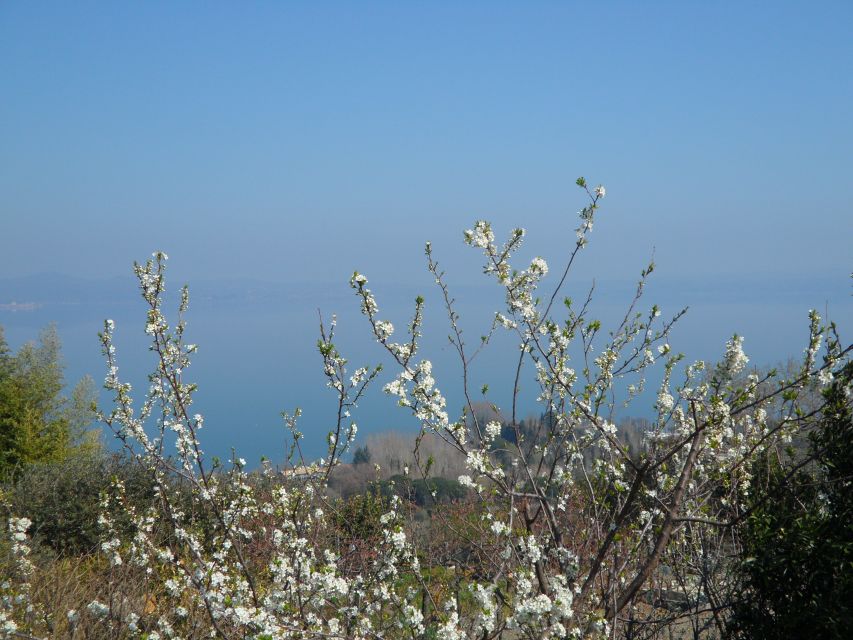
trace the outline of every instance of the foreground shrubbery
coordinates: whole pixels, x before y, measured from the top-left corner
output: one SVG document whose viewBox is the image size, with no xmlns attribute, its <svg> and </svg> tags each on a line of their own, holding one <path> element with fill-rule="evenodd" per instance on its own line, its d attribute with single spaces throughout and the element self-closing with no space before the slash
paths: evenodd
<svg viewBox="0 0 853 640">
<path fill-rule="evenodd" d="M 756 490 L 750 500 L 750 511 L 739 531 L 744 547 L 738 573 L 741 587 L 735 599 L 732 631 L 737 637 L 776 639 L 800 637 L 848 638 L 853 627 L 853 415 L 849 394 L 853 365 L 849 362 L 823 393 L 826 401 L 818 427 L 810 433 L 808 454 L 784 464 L 767 456 L 761 462 L 761 471 L 756 474 Z"/>
<path fill-rule="evenodd" d="M 132 461 L 120 455 L 110 455 L 97 451 L 69 457 L 59 462 L 43 462 L 23 467 L 17 477 L 6 485 L 5 496 L 8 510 L 16 515 L 27 517 L 32 523 L 29 529 L 30 536 L 37 544 L 50 548 L 56 553 L 66 555 L 93 553 L 99 549 L 102 534 L 98 522 L 102 507 L 102 497 L 117 479 L 127 487 L 128 500 L 138 508 L 150 503 L 154 495 L 154 486 L 147 474 Z"/>
<path fill-rule="evenodd" d="M 472 348 L 465 341 L 453 300 L 428 244 L 427 261 L 448 313 L 452 345 L 459 357 L 466 408 L 451 418 L 429 361 L 419 355 L 424 300 L 418 297 L 405 340 L 394 342 L 395 327 L 383 317 L 365 276 L 355 273 L 351 282 L 374 336 L 398 369 L 383 389 L 420 420 L 423 433 L 442 440 L 465 462 L 465 473 L 450 482 L 431 478 L 435 459 L 414 449 L 411 469 L 364 496 L 332 497 L 326 492 L 332 474 L 353 446 L 357 431 L 349 413 L 381 370 L 364 367 L 349 371 L 334 342 L 334 325 L 321 327 L 320 354 L 338 410 L 325 459 L 307 466 L 296 454 L 300 475 L 246 474 L 241 458 L 215 470 L 207 463 L 198 439 L 204 418 L 192 410 L 193 385 L 187 378 L 194 345 L 185 343 L 183 318 L 189 298 L 184 290 L 178 324 L 168 325 L 163 310 L 165 255 L 135 267 L 148 309 L 147 328 L 156 362 L 144 402 L 137 406 L 119 373 L 109 320 L 102 337 L 114 407 L 100 416 L 122 442 L 153 492 L 149 501 L 138 497 L 125 478 L 115 478 L 99 507 L 100 552 L 60 562 L 54 576 L 91 576 L 77 593 L 52 589 L 40 558 L 31 559 L 28 519 L 12 518 L 0 626 L 24 636 L 130 637 L 341 638 L 653 637 L 687 632 L 721 635 L 727 633 L 741 547 L 737 529 L 754 511 L 756 462 L 822 422 L 823 404 L 812 410 L 802 395 L 840 380 L 843 402 L 849 403 L 849 378 L 840 375 L 851 350 L 812 312 L 805 361 L 792 376 L 749 374 L 741 337 L 732 337 L 718 366 L 689 363 L 669 346 L 669 330 L 681 314 L 662 322 L 657 306 L 639 311 L 644 284 L 654 265 L 645 269 L 622 322 L 607 334 L 588 314 L 589 297 L 579 306 L 559 295 L 573 262 L 586 244 L 604 188 L 589 189 L 579 180 L 589 197 L 566 266 L 553 290 L 539 293 L 549 265 L 539 257 L 521 269 L 510 264 L 525 235 L 517 229 L 499 246 L 489 223 L 478 222 L 464 240 L 485 254 L 484 270 L 502 289 L 506 305 L 483 340 Z M 510 331 L 520 345 L 507 366 L 518 390 L 520 377 L 532 367 L 544 417 L 533 430 L 521 424 L 516 397 L 502 399 L 506 423 L 478 417 L 468 376 L 470 361 L 498 330 Z M 653 368 L 660 371 L 655 410 L 641 446 L 624 442 L 613 420 L 618 403 L 639 397 Z M 457 498 L 457 485 L 466 488 L 464 499 L 434 506 L 426 519 L 416 505 L 444 493 Z M 285 418 L 299 454 L 298 415 Z M 176 441 L 173 457 L 163 454 L 168 440 Z"/>
</svg>

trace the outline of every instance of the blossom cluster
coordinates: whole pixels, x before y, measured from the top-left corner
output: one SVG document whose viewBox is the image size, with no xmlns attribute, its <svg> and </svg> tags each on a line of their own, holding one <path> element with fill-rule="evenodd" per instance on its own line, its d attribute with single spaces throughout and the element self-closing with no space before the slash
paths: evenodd
<svg viewBox="0 0 853 640">
<path fill-rule="evenodd" d="M 435 559 L 439 542 L 419 536 L 410 505 L 398 496 L 378 498 L 381 510 L 367 539 L 354 539 L 347 533 L 352 515 L 329 495 L 328 479 L 352 448 L 359 430 L 351 414 L 382 371 L 381 366 L 352 368 L 336 346 L 336 319 L 321 324 L 318 348 L 327 385 L 338 411 L 326 434 L 327 454 L 311 464 L 301 458 L 298 410 L 284 417 L 292 442 L 283 474 L 268 466 L 253 475 L 237 454 L 225 465 L 206 456 L 200 438 L 205 418 L 192 407 L 196 386 L 189 380 L 190 360 L 197 347 L 184 341 L 189 294 L 182 289 L 178 323 L 171 327 L 164 309 L 166 254 L 160 253 L 134 268 L 147 309 L 145 329 L 155 361 L 141 405 L 135 402 L 131 385 L 121 379 L 114 342 L 115 322 L 107 319 L 101 336 L 112 408 L 99 415 L 151 481 L 154 496 L 146 506 L 133 505 L 118 479 L 101 501 L 99 554 L 111 585 L 103 593 L 67 611 L 62 622 L 72 632 L 86 621 L 116 637 L 339 638 L 372 640 L 382 638 L 610 637 L 625 619 L 646 617 L 647 625 L 659 622 L 643 603 L 650 585 L 673 581 L 694 602 L 724 583 L 724 572 L 704 574 L 699 540 L 723 539 L 725 528 L 745 514 L 754 459 L 791 438 L 803 427 L 799 398 L 810 386 L 827 385 L 850 354 L 812 312 L 803 371 L 787 379 L 750 371 L 740 335 L 728 341 L 719 364 L 689 363 L 671 347 L 671 329 L 683 311 L 664 321 L 658 305 L 642 308 L 642 294 L 654 264 L 645 267 L 621 322 L 607 332 L 591 314 L 592 289 L 579 302 L 561 294 L 576 257 L 587 244 L 605 187 L 589 188 L 582 177 L 577 183 L 588 195 L 565 267 L 556 273 L 541 256 L 514 267 L 526 231 L 514 228 L 501 245 L 490 222 L 478 221 L 462 235 L 465 243 L 483 253 L 485 274 L 498 285 L 501 297 L 492 327 L 474 349 L 466 343 L 455 301 L 428 244 L 425 252 L 450 324 L 450 340 L 462 366 L 462 382 L 454 387 L 440 387 L 431 360 L 421 356 L 425 298 L 417 297 L 413 314 L 395 339 L 395 323 L 383 316 L 365 275 L 355 272 L 350 282 L 374 338 L 397 369 L 382 389 L 421 424 L 421 434 L 443 439 L 466 465 L 456 481 L 469 492 L 457 520 L 437 513 L 434 533 L 462 550 L 453 562 Z M 14 517 L 7 523 L 13 573 L 0 587 L 0 636 L 47 634 L 31 597 L 30 520 Z M 496 331 L 505 331 L 517 344 L 506 369 L 513 392 L 485 418 L 474 402 L 472 361 Z M 654 419 L 646 424 L 641 444 L 627 442 L 618 422 L 618 410 L 642 398 L 647 379 L 655 382 Z M 520 377 L 530 371 L 543 418 L 533 428 L 518 417 Z M 135 571 L 159 594 L 160 602 L 130 597 L 119 581 Z M 431 463 L 417 457 L 403 472 L 429 481 Z M 450 388 L 466 402 L 454 415 L 441 388 Z"/>
</svg>

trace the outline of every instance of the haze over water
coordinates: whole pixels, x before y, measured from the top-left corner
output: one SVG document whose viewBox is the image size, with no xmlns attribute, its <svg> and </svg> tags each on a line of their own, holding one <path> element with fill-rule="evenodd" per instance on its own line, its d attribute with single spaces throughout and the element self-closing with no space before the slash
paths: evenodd
<svg viewBox="0 0 853 640">
<path fill-rule="evenodd" d="M 284 447 L 279 411 L 302 407 L 307 454 L 319 457 L 334 408 L 316 353 L 317 311 L 340 314 L 341 349 L 355 366 L 383 360 L 346 282 L 355 269 L 366 273 L 386 315 L 402 331 L 417 293 L 428 297 L 425 355 L 435 360 L 437 376 L 454 414 L 462 402 L 437 292 L 424 268 L 423 243 L 430 239 L 458 298 L 469 339 L 474 343 L 503 304 L 500 290 L 482 277 L 480 256 L 461 244 L 461 232 L 479 218 L 492 219 L 499 238 L 516 225 L 529 229 L 520 264 L 539 254 L 552 265 L 546 291 L 574 238 L 577 210 L 585 203 L 573 180 L 580 175 L 608 187 L 589 245 L 565 293 L 579 300 L 595 277 L 599 290 L 594 315 L 613 321 L 631 298 L 633 283 L 653 253 L 656 265 L 645 304 L 659 303 L 665 315 L 691 307 L 671 343 L 691 359 L 717 360 L 734 331 L 746 336 L 745 350 L 755 364 L 770 365 L 802 353 L 808 308 L 826 312 L 844 329 L 850 325 L 853 135 L 853 52 L 851 3 L 775 3 L 767 8 L 728 3 L 584 6 L 497 3 L 420 6 L 385 3 L 288 5 L 2 3 L 0 7 L 0 220 L 0 305 L 34 302 L 44 305 L 28 312 L 0 308 L 0 320 L 14 348 L 56 321 L 72 382 L 84 374 L 104 378 L 97 333 L 106 317 L 116 319 L 120 364 L 141 397 L 150 363 L 143 338 L 144 309 L 135 296 L 129 265 L 159 249 L 168 252 L 170 288 L 191 284 L 188 339 L 202 345 L 189 375 L 200 383 L 196 409 L 206 416 L 204 443 L 210 453 L 227 457 L 233 445 L 244 458 L 279 460 Z M 507 402 L 512 341 L 499 339 L 477 360 L 476 383 L 488 381 L 495 404 Z M 391 400 L 375 392 L 356 415 L 363 432 L 416 426 Z M 524 414 L 537 412 L 534 389 L 523 388 Z M 634 415 L 650 411 L 651 400 L 631 407 Z"/>
<path fill-rule="evenodd" d="M 283 460 L 286 438 L 279 412 L 303 408 L 301 427 L 305 434 L 304 451 L 311 459 L 324 454 L 325 433 L 333 426 L 336 399 L 326 386 L 316 345 L 319 309 L 327 320 L 337 312 L 340 349 L 354 367 L 382 362 L 388 367 L 354 415 L 362 435 L 392 429 L 414 433 L 418 423 L 379 390 L 396 372 L 385 359 L 379 346 L 371 341 L 368 324 L 358 311 L 358 301 L 345 283 L 332 284 L 268 286 L 268 293 L 255 299 L 235 293 L 249 290 L 236 284 L 231 295 L 205 300 L 205 286 L 191 299 L 186 340 L 201 345 L 186 379 L 200 384 L 193 409 L 205 415 L 203 441 L 208 454 L 229 458 L 232 448 L 254 465 L 263 455 L 277 464 Z M 670 343 L 690 358 L 714 361 L 722 357 L 725 341 L 735 331 L 746 336 L 745 349 L 755 365 L 774 366 L 788 356 L 799 358 L 807 335 L 806 310 L 830 301 L 831 315 L 841 321 L 852 316 L 844 278 L 828 280 L 820 287 L 805 282 L 761 288 L 751 282 L 744 294 L 736 281 L 706 292 L 662 276 L 661 283 L 650 282 L 646 307 L 656 301 L 669 316 L 688 303 L 691 308 L 679 324 Z M 121 283 L 127 295 L 81 304 L 47 304 L 31 312 L 0 312 L 0 321 L 13 348 L 36 336 L 40 328 L 55 321 L 62 339 L 69 383 L 89 374 L 100 384 L 106 370 L 97 336 L 105 318 L 115 319 L 119 369 L 134 385 L 138 399 L 147 387 L 145 376 L 155 363 L 144 335 L 145 310 L 140 298 L 137 302 L 131 278 Z M 422 292 L 427 299 L 426 332 L 423 355 L 433 360 L 439 385 L 447 394 L 452 416 L 461 411 L 460 364 L 445 338 L 448 332 L 436 288 L 426 276 L 418 286 L 389 286 L 387 293 L 375 288 L 381 308 L 401 331 L 411 314 L 413 297 Z M 473 390 L 488 382 L 491 400 L 508 413 L 513 369 L 505 364 L 516 355 L 513 339 L 499 334 L 474 362 Z M 462 286 L 457 294 L 463 327 L 473 345 L 488 326 L 493 312 L 503 308 L 499 287 L 488 282 L 482 287 Z M 604 281 L 597 284 L 600 294 L 593 308 L 596 316 L 615 326 L 631 298 L 633 282 Z M 540 412 L 530 374 L 522 385 L 521 416 Z M 646 394 L 621 414 L 646 417 L 652 416 L 653 395 Z M 108 407 L 108 395 L 101 393 L 102 405 Z M 573 298 L 586 292 L 579 287 Z"/>
</svg>

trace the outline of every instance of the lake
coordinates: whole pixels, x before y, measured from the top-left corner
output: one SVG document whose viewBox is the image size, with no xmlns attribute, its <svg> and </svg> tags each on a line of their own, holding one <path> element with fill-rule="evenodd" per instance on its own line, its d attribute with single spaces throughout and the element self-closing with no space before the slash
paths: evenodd
<svg viewBox="0 0 853 640">
<path fill-rule="evenodd" d="M 200 345 L 186 378 L 199 384 L 193 409 L 206 417 L 201 441 L 207 454 L 230 458 L 232 447 L 254 467 L 263 455 L 279 465 L 283 460 L 286 436 L 279 413 L 301 407 L 305 455 L 313 459 L 325 454 L 325 435 L 334 423 L 336 407 L 333 392 L 326 387 L 317 347 L 319 308 L 327 319 L 336 312 L 339 319 L 339 349 L 354 367 L 382 362 L 389 366 L 354 414 L 361 435 L 391 429 L 416 432 L 418 424 L 380 390 L 395 372 L 379 346 L 370 340 L 369 326 L 358 310 L 359 303 L 346 282 L 334 284 L 277 284 L 239 281 L 192 285 L 186 341 Z M 807 339 L 807 310 L 816 306 L 823 316 L 827 307 L 843 331 L 853 316 L 848 278 L 843 274 L 822 279 L 733 279 L 712 283 L 681 282 L 676 279 L 651 281 L 644 309 L 656 301 L 666 317 L 687 304 L 691 308 L 670 339 L 673 349 L 687 354 L 689 361 L 721 359 L 726 341 L 734 331 L 746 336 L 744 347 L 753 365 L 775 365 L 790 357 L 800 358 Z M 97 335 L 106 317 L 115 320 L 120 375 L 133 384 L 137 401 L 147 387 L 146 372 L 154 366 L 144 333 L 145 310 L 132 279 L 90 281 L 54 276 L 0 281 L 0 321 L 13 348 L 37 336 L 40 327 L 55 322 L 62 340 L 68 383 L 90 374 L 100 386 L 106 371 Z M 462 407 L 460 365 L 446 338 L 449 333 L 436 287 L 426 278 L 420 284 L 375 286 L 382 317 L 392 320 L 400 335 L 410 318 L 413 298 L 420 293 L 428 298 L 422 355 L 433 360 L 435 378 L 447 397 L 452 418 Z M 490 400 L 507 410 L 517 349 L 505 331 L 472 364 L 472 390 L 488 382 Z M 455 288 L 467 340 L 473 346 L 489 326 L 495 310 L 502 310 L 503 295 L 496 285 Z M 633 282 L 599 282 L 593 310 L 607 328 L 620 319 L 633 291 Z M 532 376 L 524 378 L 519 405 L 523 416 L 539 413 Z M 650 417 L 653 396 L 648 394 L 628 409 L 631 415 Z M 585 294 L 585 286 L 570 284 L 569 294 L 578 301 Z M 112 434 L 104 434 L 105 443 L 115 446 Z"/>
</svg>

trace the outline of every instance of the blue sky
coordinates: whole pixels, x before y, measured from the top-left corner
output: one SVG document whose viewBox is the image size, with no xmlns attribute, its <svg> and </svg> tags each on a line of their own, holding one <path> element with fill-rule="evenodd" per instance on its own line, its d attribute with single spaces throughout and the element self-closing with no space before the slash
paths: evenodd
<svg viewBox="0 0 853 640">
<path fill-rule="evenodd" d="M 599 231 L 610 258 L 594 265 L 600 277 L 632 274 L 654 245 L 660 267 L 680 275 L 834 273 L 849 271 L 853 161 L 853 36 L 853 4 L 844 3 L 338 3 L 4 3 L 0 7 L 0 184 L 5 232 L 0 271 L 7 276 L 52 271 L 98 276 L 126 273 L 128 263 L 162 247 L 182 263 L 186 278 L 244 276 L 281 280 L 338 281 L 353 269 L 389 271 L 401 282 L 420 275 L 422 241 L 455 243 L 474 218 L 489 217 L 501 228 L 525 225 L 542 255 L 560 255 L 580 200 L 571 182 L 581 173 L 609 188 Z"/>
<path fill-rule="evenodd" d="M 170 253 L 172 276 L 183 283 L 241 278 L 342 286 L 355 268 L 368 274 L 377 286 L 429 287 L 422 255 L 423 242 L 430 239 L 455 284 L 480 283 L 479 258 L 461 244 L 461 231 L 478 218 L 490 218 L 498 231 L 524 225 L 530 233 L 525 256 L 542 255 L 556 266 L 574 238 L 575 213 L 584 203 L 573 181 L 579 174 L 608 188 L 591 243 L 571 285 L 585 287 L 593 277 L 622 284 L 635 278 L 654 250 L 658 279 L 652 293 L 677 305 L 692 304 L 696 313 L 685 333 L 685 348 L 713 358 L 733 329 L 746 333 L 761 361 L 800 351 L 806 309 L 814 305 L 849 323 L 853 185 L 853 5 L 849 2 L 648 2 L 46 3 L 4 2 L 0 4 L 0 278 L 52 273 L 92 278 L 115 277 L 158 248 Z"/>
</svg>

